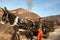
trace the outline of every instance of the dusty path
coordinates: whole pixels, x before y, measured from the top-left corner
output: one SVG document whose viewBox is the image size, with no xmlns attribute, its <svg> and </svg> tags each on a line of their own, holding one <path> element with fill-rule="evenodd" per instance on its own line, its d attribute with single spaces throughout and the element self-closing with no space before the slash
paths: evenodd
<svg viewBox="0 0 60 40">
<path fill-rule="evenodd" d="M 49 36 L 49 38 L 45 39 L 44 38 L 41 40 L 60 40 L 60 28 L 56 29 L 55 30 L 55 31 L 50 33 Z M 25 36 L 21 36 L 21 40 L 27 40 Z M 35 38 L 36 38 L 36 37 L 35 36 Z"/>
<path fill-rule="evenodd" d="M 49 36 L 49 38 L 47 39 L 41 39 L 44 40 L 60 40 L 60 28 L 56 29 L 55 30 L 55 31 L 50 33 Z"/>
</svg>

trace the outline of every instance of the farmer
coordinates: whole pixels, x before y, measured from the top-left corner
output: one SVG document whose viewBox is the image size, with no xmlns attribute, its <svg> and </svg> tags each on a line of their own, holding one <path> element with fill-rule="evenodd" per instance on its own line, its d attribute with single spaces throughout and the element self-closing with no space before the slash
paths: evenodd
<svg viewBox="0 0 60 40">
<path fill-rule="evenodd" d="M 43 19 L 41 18 L 39 18 L 39 26 L 38 31 L 37 40 L 42 40 L 43 36 L 43 31 L 42 30 L 43 28 L 42 23 Z"/>
</svg>

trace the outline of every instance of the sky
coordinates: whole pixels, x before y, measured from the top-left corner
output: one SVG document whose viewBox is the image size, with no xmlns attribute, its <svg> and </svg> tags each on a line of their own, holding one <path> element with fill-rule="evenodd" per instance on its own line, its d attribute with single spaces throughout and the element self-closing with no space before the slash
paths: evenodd
<svg viewBox="0 0 60 40">
<path fill-rule="evenodd" d="M 40 16 L 43 17 L 54 15 L 56 15 L 60 14 L 60 0 L 32 0 L 33 4 L 33 6 L 31 10 L 31 12 L 34 12 Z M 2 8 L 7 7 L 8 10 L 13 10 L 19 8 L 23 8 L 27 10 L 28 10 L 27 4 L 27 0 L 0 0 L 0 7 Z"/>
</svg>

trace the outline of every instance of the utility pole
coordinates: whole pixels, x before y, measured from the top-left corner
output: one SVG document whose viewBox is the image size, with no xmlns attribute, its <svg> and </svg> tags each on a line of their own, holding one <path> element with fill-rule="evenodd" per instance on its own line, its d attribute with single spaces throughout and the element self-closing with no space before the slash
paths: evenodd
<svg viewBox="0 0 60 40">
<path fill-rule="evenodd" d="M 31 13 L 32 7 L 33 5 L 32 0 L 28 0 L 27 3 L 28 11 L 30 11 Z"/>
</svg>

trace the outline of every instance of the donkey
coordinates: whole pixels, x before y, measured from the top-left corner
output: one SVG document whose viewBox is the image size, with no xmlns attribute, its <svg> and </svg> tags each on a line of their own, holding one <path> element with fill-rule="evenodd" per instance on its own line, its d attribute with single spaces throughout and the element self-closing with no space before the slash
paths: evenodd
<svg viewBox="0 0 60 40">
<path fill-rule="evenodd" d="M 29 20 L 27 20 L 27 22 L 26 23 L 21 23 L 21 21 L 20 21 L 21 19 L 20 20 L 18 16 L 15 15 L 13 13 L 11 13 L 7 10 L 6 6 L 4 9 L 2 9 L 4 13 L 4 14 L 3 13 L 2 20 L 1 20 L 1 24 L 5 24 L 9 22 L 10 23 L 10 26 L 13 26 L 14 29 L 15 31 L 15 33 L 13 34 L 13 36 L 11 40 L 20 40 L 20 37 L 19 36 L 20 34 L 19 33 L 21 33 L 19 31 L 26 31 L 25 29 L 28 29 L 29 30 L 28 28 L 34 25 L 32 25 L 33 23 L 32 21 Z M 29 24 L 29 25 L 28 25 Z M 31 29 L 30 29 L 31 30 Z M 17 36 L 16 36 L 17 35 Z"/>
<path fill-rule="evenodd" d="M 11 24 L 9 25 L 15 28 L 14 29 L 15 31 L 13 35 L 11 40 L 18 40 L 19 39 L 20 40 L 18 30 L 19 32 L 18 26 L 16 27 L 13 26 L 16 26 L 19 21 L 20 21 L 19 17 L 14 15 L 14 14 L 9 12 L 5 6 L 5 9 L 2 9 L 4 13 L 2 17 L 1 24 L 5 24 L 9 22 Z M 17 34 L 18 34 L 18 35 L 17 36 Z"/>
</svg>

